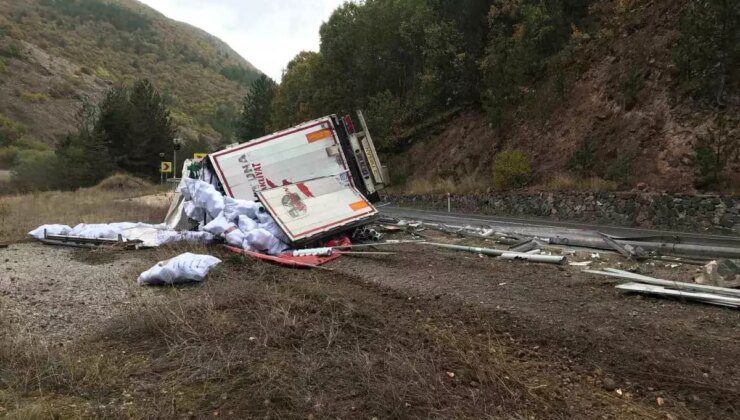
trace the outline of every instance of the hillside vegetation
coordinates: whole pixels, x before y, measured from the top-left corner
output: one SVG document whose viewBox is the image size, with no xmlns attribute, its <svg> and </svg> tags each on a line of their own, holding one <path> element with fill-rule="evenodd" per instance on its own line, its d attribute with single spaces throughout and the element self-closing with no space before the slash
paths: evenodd
<svg viewBox="0 0 740 420">
<path fill-rule="evenodd" d="M 99 102 L 110 88 L 122 85 L 131 86 L 135 80 L 148 79 L 157 87 L 172 112 L 173 119 L 184 139 L 207 141 L 212 144 L 231 139 L 234 133 L 232 121 L 249 84 L 262 73 L 218 39 L 196 28 L 169 19 L 134 0 L 0 0 L 0 103 L 1 125 L 23 131 L 22 136 L 51 145 L 76 128 L 76 117 L 82 101 Z"/>
<path fill-rule="evenodd" d="M 409 0 L 370 0 L 342 5 L 321 28 L 320 52 L 302 52 L 289 63 L 280 85 L 251 100 L 255 105 L 245 115 L 249 127 L 260 126 L 269 131 L 322 115 L 363 108 L 368 116 L 371 130 L 398 186 L 406 191 L 472 191 L 519 188 L 582 188 L 586 185 L 609 189 L 637 187 L 677 191 L 731 189 L 740 183 L 738 152 L 740 51 L 737 40 L 740 23 L 740 3 L 728 0 Z M 265 118 L 264 100 L 269 99 L 270 111 Z"/>
</svg>

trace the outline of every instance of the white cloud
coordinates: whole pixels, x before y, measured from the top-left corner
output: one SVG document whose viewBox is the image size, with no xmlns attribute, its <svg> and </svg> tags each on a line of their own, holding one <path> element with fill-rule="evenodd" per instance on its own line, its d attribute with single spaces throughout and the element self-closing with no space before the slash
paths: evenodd
<svg viewBox="0 0 740 420">
<path fill-rule="evenodd" d="M 334 9 L 344 3 L 346 0 L 212 0 L 208 1 L 194 0 L 139 0 L 169 17 L 198 27 L 225 41 L 237 52 L 258 68 L 279 82 L 283 68 L 296 54 L 304 50 L 319 50 L 319 29 L 322 23 L 328 19 Z"/>
</svg>

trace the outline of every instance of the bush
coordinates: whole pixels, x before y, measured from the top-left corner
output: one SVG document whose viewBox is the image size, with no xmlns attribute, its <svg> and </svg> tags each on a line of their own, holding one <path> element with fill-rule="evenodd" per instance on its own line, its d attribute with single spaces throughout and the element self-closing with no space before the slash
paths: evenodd
<svg viewBox="0 0 740 420">
<path fill-rule="evenodd" d="M 117 173 L 103 180 L 94 187 L 106 191 L 138 191 L 143 189 L 152 187 L 153 184 L 147 181 L 125 173 Z"/>
<path fill-rule="evenodd" d="M 531 166 L 528 157 L 522 152 L 518 150 L 511 150 L 498 153 L 495 158 L 492 166 L 493 182 L 494 187 L 499 190 L 506 190 L 514 188 L 520 188 L 526 186 L 531 179 L 532 173 Z"/>
<path fill-rule="evenodd" d="M 618 186 L 617 183 L 597 177 L 583 178 L 574 177 L 568 174 L 559 174 L 548 180 L 541 188 L 548 191 L 589 191 L 593 192 L 604 191 L 611 191 L 616 190 Z"/>
<path fill-rule="evenodd" d="M 8 146 L 6 147 L 0 147 L 0 168 L 6 169 L 12 167 L 15 161 L 19 149 L 15 146 Z"/>
<path fill-rule="evenodd" d="M 29 190 L 33 189 L 46 190 L 57 187 L 57 158 L 53 151 L 20 150 L 17 154 L 15 167 L 13 171 L 13 182 L 20 188 L 24 190 Z"/>
<path fill-rule="evenodd" d="M 402 113 L 402 109 L 399 98 L 394 95 L 390 91 L 386 90 L 368 98 L 366 109 L 366 114 L 367 122 L 375 144 L 382 153 L 393 149 L 391 142 L 395 132 L 393 122 L 398 121 Z"/>
<path fill-rule="evenodd" d="M 16 42 L 12 42 L 7 44 L 0 47 L 0 56 L 11 58 L 19 59 L 23 59 L 27 53 L 20 44 Z"/>
<path fill-rule="evenodd" d="M 725 180 L 725 170 L 729 162 L 731 162 L 736 159 L 740 150 L 740 142 L 737 131 L 738 119 L 721 113 L 716 120 L 715 126 L 709 129 L 706 135 L 700 137 L 695 147 L 695 162 L 699 170 L 701 176 L 697 186 L 701 188 L 706 188 L 720 186 Z"/>
<path fill-rule="evenodd" d="M 680 36 L 673 51 L 674 61 L 679 78 L 684 84 L 685 88 L 718 104 L 724 104 L 726 95 L 736 83 L 737 69 L 740 64 L 740 50 L 737 46 L 738 33 L 740 25 L 740 8 L 737 1 L 723 0 L 691 0 L 679 23 Z"/>
<path fill-rule="evenodd" d="M 592 138 L 586 137 L 579 148 L 575 150 L 568 163 L 569 168 L 581 175 L 589 175 L 593 171 L 596 162 L 594 158 L 596 151 L 596 141 Z"/>
<path fill-rule="evenodd" d="M 27 102 L 36 103 L 46 102 L 50 98 L 46 94 L 30 92 L 26 91 L 22 91 L 19 96 L 23 100 Z"/>
<path fill-rule="evenodd" d="M 47 150 L 51 150 L 51 147 L 47 144 L 41 141 L 31 137 L 24 136 L 15 144 L 19 149 L 32 150 L 43 151 Z"/>
<path fill-rule="evenodd" d="M 645 77 L 644 75 L 637 66 L 632 66 L 620 83 L 620 91 L 625 109 L 629 110 L 637 103 L 637 97 L 644 87 L 645 85 Z"/>
</svg>

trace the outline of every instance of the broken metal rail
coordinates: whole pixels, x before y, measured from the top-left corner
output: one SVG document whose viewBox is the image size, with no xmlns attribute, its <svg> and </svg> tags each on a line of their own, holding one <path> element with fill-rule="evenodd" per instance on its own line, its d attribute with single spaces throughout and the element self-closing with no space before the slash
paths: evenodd
<svg viewBox="0 0 740 420">
<path fill-rule="evenodd" d="M 117 239 L 103 238 L 92 238 L 70 235 L 56 235 L 48 234 L 44 229 L 44 236 L 40 241 L 47 244 L 72 247 L 87 248 L 96 248 L 105 245 L 135 245 L 143 243 L 139 240 L 124 240 L 123 236 L 119 234 Z"/>
</svg>

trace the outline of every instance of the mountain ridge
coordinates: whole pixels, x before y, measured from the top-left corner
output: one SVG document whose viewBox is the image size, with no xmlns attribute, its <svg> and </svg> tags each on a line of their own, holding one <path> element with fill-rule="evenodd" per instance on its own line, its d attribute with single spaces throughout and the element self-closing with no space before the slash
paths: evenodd
<svg viewBox="0 0 740 420">
<path fill-rule="evenodd" d="M 32 0 L 25 2 L 0 0 L 0 92 L 4 98 L 0 103 L 0 113 L 7 119 L 25 128 L 25 134 L 50 145 L 75 128 L 76 115 L 83 101 L 97 102 L 108 88 L 120 84 L 129 85 L 137 79 L 148 78 L 157 86 L 172 111 L 173 117 L 185 139 L 213 144 L 230 141 L 233 134 L 227 121 L 233 119 L 250 82 L 263 73 L 220 39 L 197 27 L 168 18 L 160 12 L 135 0 Z"/>
</svg>

